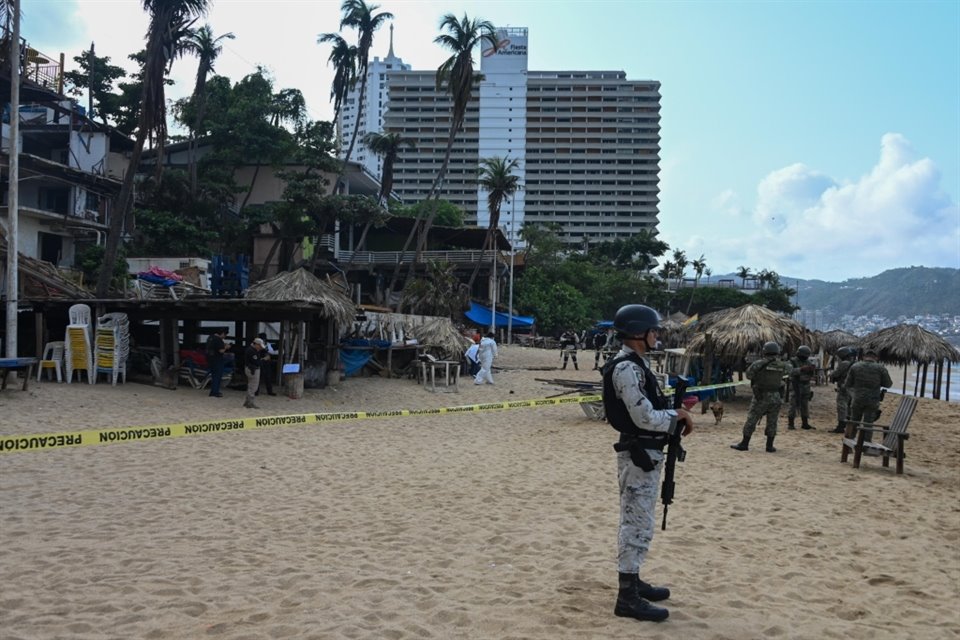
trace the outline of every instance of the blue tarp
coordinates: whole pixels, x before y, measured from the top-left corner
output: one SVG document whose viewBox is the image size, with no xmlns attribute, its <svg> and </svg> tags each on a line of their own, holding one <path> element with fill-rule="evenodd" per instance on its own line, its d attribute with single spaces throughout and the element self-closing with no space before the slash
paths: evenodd
<svg viewBox="0 0 960 640">
<path fill-rule="evenodd" d="M 478 325 L 485 327 L 489 327 L 491 323 L 491 317 L 490 308 L 471 302 L 471 309 L 464 313 L 468 319 Z M 512 320 L 512 328 L 516 329 L 531 328 L 535 322 L 535 317 L 513 315 Z M 510 317 L 508 313 L 497 312 L 495 315 L 495 326 L 504 328 L 508 326 L 508 321 Z"/>
</svg>

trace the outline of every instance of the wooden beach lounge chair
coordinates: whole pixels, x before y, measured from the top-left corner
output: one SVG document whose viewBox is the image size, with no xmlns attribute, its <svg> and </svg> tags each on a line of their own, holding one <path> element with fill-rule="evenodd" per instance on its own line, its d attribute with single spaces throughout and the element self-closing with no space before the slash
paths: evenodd
<svg viewBox="0 0 960 640">
<path fill-rule="evenodd" d="M 889 457 L 896 457 L 896 474 L 903 474 L 904 442 L 909 436 L 907 429 L 917 405 L 917 398 L 912 396 L 902 396 L 892 421 L 888 426 L 876 424 L 866 425 L 861 422 L 848 421 L 848 429 L 842 441 L 841 462 L 846 462 L 850 451 L 854 452 L 853 467 L 859 468 L 862 456 L 883 456 L 883 467 L 889 467 Z M 882 443 L 863 441 L 867 432 L 884 434 Z"/>
</svg>

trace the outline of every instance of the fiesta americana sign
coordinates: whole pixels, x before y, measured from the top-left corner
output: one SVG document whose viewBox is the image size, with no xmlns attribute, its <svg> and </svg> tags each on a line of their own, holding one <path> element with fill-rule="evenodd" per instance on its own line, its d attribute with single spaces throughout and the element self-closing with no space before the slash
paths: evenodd
<svg viewBox="0 0 960 640">
<path fill-rule="evenodd" d="M 482 51 L 482 57 L 490 57 L 494 55 L 523 56 L 527 56 L 527 44 L 512 43 L 510 39 L 505 38 L 498 41 L 496 47 L 488 47 Z"/>
</svg>

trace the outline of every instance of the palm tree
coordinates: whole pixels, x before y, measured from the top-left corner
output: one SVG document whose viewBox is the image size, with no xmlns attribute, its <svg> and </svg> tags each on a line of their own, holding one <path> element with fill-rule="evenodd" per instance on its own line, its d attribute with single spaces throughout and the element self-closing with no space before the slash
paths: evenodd
<svg viewBox="0 0 960 640">
<path fill-rule="evenodd" d="M 333 66 L 335 73 L 331 88 L 330 96 L 334 103 L 334 122 L 338 122 L 343 104 L 349 93 L 355 85 L 357 77 L 357 46 L 349 45 L 338 33 L 326 33 L 318 36 L 318 43 L 325 43 L 329 42 L 333 44 L 328 60 L 329 64 Z"/>
<path fill-rule="evenodd" d="M 472 289 L 476 276 L 483 261 L 483 252 L 489 246 L 495 252 L 495 234 L 499 224 L 501 206 L 505 200 L 510 200 L 519 188 L 519 178 L 512 173 L 519 165 L 519 160 L 497 157 L 482 159 L 480 163 L 479 176 L 478 182 L 481 188 L 487 192 L 487 202 L 490 219 L 480 258 L 475 267 L 467 286 L 468 290 Z"/>
<path fill-rule="evenodd" d="M 235 39 L 235 34 L 229 32 L 218 37 L 214 37 L 211 26 L 207 24 L 198 29 L 190 32 L 184 43 L 184 50 L 198 56 L 198 67 L 194 89 L 190 101 L 195 111 L 193 122 L 190 126 L 190 137 L 188 149 L 188 162 L 190 178 L 190 193 L 195 195 L 197 186 L 196 141 L 205 114 L 206 102 L 206 84 L 207 76 L 214 72 L 214 63 L 221 53 L 223 46 L 221 42 L 226 39 Z"/>
<path fill-rule="evenodd" d="M 102 298 L 107 296 L 122 233 L 133 206 L 133 185 L 147 136 L 151 135 L 157 140 L 159 161 L 166 136 L 166 108 L 164 90 L 164 79 L 175 57 L 183 51 L 183 44 L 194 22 L 208 10 L 208 0 L 141 0 L 142 5 L 151 18 L 146 36 L 145 62 L 142 75 L 142 88 L 135 143 L 111 220 L 106 240 L 103 261 L 97 283 L 96 294 Z"/>
<path fill-rule="evenodd" d="M 742 287 L 745 288 L 745 280 L 750 276 L 751 272 L 751 268 L 744 266 L 739 266 L 736 275 L 742 279 Z"/>
<path fill-rule="evenodd" d="M 689 316 L 695 292 L 700 280 L 706 269 L 706 263 L 703 253 L 699 258 L 694 260 L 691 264 L 695 272 L 694 287 L 691 293 L 686 313 Z"/>
<path fill-rule="evenodd" d="M 381 186 L 378 198 L 379 205 L 388 210 L 389 197 L 392 190 L 393 178 L 393 169 L 396 158 L 402 148 L 416 149 L 413 139 L 405 138 L 400 132 L 379 133 L 371 132 L 364 137 L 363 143 L 374 153 L 383 159 Z M 364 245 L 372 221 L 368 221 L 364 226 L 359 240 L 356 245 L 356 249 L 360 250 Z M 343 271 L 347 271 L 353 262 L 354 253 Z"/>
<path fill-rule="evenodd" d="M 378 201 L 382 207 L 388 208 L 389 196 L 392 190 L 394 164 L 399 153 L 403 148 L 416 149 L 414 140 L 404 137 L 400 132 L 370 132 L 364 137 L 363 142 L 371 151 L 382 158 L 383 162 L 380 191 Z"/>
<path fill-rule="evenodd" d="M 344 0 L 341 6 L 342 18 L 340 24 L 341 30 L 347 27 L 352 27 L 358 30 L 358 42 L 356 49 L 357 73 L 361 82 L 360 88 L 357 117 L 352 137 L 344 159 L 344 164 L 348 163 L 352 154 L 362 122 L 363 107 L 367 85 L 367 76 L 370 50 L 372 46 L 374 33 L 378 29 L 388 20 L 393 19 L 393 14 L 388 12 L 373 13 L 380 5 L 369 5 L 363 0 Z"/>
<path fill-rule="evenodd" d="M 673 251 L 673 261 L 678 288 L 681 284 L 682 279 L 683 279 L 686 266 L 689 264 L 684 251 L 678 249 Z"/>
<path fill-rule="evenodd" d="M 459 21 L 454 14 L 446 14 L 441 19 L 439 29 L 448 31 L 438 36 L 433 40 L 453 54 L 439 66 L 436 75 L 436 89 L 444 88 L 450 93 L 452 100 L 451 123 L 444 159 L 426 199 L 434 197 L 447 169 L 456 134 L 461 128 L 479 76 L 473 69 L 473 52 L 475 48 L 485 42 L 495 49 L 498 45 L 496 29 L 489 21 L 479 19 L 471 20 L 466 13 Z M 432 212 L 423 223 L 411 272 L 425 246 L 427 235 L 436 214 Z M 395 286 L 403 256 L 418 229 L 415 223 L 406 241 L 389 286 L 388 292 Z"/>
</svg>

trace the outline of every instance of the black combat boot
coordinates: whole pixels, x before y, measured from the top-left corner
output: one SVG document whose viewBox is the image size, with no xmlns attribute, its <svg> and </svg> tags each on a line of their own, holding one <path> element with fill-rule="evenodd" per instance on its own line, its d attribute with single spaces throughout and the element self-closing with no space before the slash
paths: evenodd
<svg viewBox="0 0 960 640">
<path fill-rule="evenodd" d="M 845 433 L 845 426 L 843 422 L 842 421 L 838 421 L 838 425 L 830 432 L 833 433 L 838 433 L 840 434 Z"/>
<path fill-rule="evenodd" d="M 659 602 L 668 599 L 671 594 L 669 588 L 653 586 L 638 578 L 638 592 L 641 598 L 643 598 L 651 602 Z"/>
<path fill-rule="evenodd" d="M 794 418 L 790 417 L 792 418 L 788 418 L 788 430 L 795 430 L 795 422 Z"/>
<path fill-rule="evenodd" d="M 816 428 L 808 423 L 808 418 L 803 416 L 802 421 L 802 426 L 801 428 L 805 430 L 815 430 Z"/>
<path fill-rule="evenodd" d="M 775 436 L 767 436 L 766 441 L 766 452 L 776 452 L 776 448 L 773 445 Z"/>
<path fill-rule="evenodd" d="M 579 370 L 578 365 L 575 361 L 574 363 L 574 366 L 575 370 Z"/>
<path fill-rule="evenodd" d="M 730 445 L 731 448 L 736 450 L 743 451 L 747 451 L 750 440 L 750 436 L 745 435 L 739 443 L 734 444 Z"/>
<path fill-rule="evenodd" d="M 638 620 L 653 621 L 664 621 L 669 615 L 668 610 L 651 604 L 641 596 L 641 582 L 636 574 L 619 573 L 619 590 L 614 612 L 616 616 L 634 618 Z"/>
</svg>

